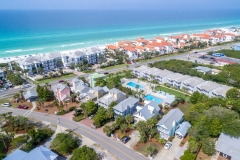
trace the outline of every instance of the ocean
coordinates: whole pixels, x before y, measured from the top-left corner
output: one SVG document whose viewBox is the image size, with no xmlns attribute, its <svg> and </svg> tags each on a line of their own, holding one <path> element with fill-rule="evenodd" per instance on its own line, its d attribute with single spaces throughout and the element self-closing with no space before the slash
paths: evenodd
<svg viewBox="0 0 240 160">
<path fill-rule="evenodd" d="M 183 33 L 200 33 L 207 29 L 233 26 L 240 27 L 240 10 L 194 10 L 51 10 L 0 10 L 0 58 L 14 56 L 35 54 L 76 49 L 93 46 L 98 46 L 110 44 L 122 40 L 133 40 L 138 37 L 153 38 L 157 36 L 161 36 L 165 37 L 169 35 L 175 35 Z"/>
</svg>

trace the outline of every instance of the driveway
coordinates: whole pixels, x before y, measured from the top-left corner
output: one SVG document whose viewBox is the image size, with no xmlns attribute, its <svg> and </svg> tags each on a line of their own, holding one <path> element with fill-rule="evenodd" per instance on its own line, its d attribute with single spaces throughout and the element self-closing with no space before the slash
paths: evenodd
<svg viewBox="0 0 240 160">
<path fill-rule="evenodd" d="M 168 150 L 167 150 L 163 148 L 160 152 L 160 153 L 157 154 L 155 158 L 154 156 L 154 159 L 159 160 L 173 160 L 178 153 L 181 149 L 181 147 L 179 145 L 182 140 L 183 139 L 178 139 L 180 138 L 175 137 L 172 142 L 172 145 L 170 149 Z"/>
<path fill-rule="evenodd" d="M 139 134 L 140 136 L 139 131 L 135 130 L 134 130 L 129 137 L 131 138 L 125 145 L 124 143 L 125 146 L 131 149 L 133 149 L 134 145 L 137 144 L 138 140 L 139 142 Z M 121 143 L 123 144 L 122 141 Z"/>
</svg>

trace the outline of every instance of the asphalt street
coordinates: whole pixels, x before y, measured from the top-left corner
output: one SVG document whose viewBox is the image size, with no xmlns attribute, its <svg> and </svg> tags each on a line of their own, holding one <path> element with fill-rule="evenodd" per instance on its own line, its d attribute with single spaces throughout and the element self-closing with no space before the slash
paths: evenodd
<svg viewBox="0 0 240 160">
<path fill-rule="evenodd" d="M 124 146 L 124 144 L 120 144 L 123 142 L 118 142 L 110 138 L 95 130 L 76 122 L 59 117 L 60 121 L 60 125 L 66 128 L 70 129 L 79 134 L 87 137 L 95 142 L 110 152 L 118 157 L 123 160 L 144 160 L 147 159 L 134 151 Z M 28 115 L 28 118 L 33 118 L 37 120 L 50 122 L 50 123 L 58 125 L 58 117 L 54 115 L 47 114 L 36 112 L 33 111 L 32 113 Z M 28 111 L 24 110 L 5 107 L 0 108 L 0 113 L 12 112 L 14 116 L 15 115 L 20 115 L 22 116 Z"/>
</svg>

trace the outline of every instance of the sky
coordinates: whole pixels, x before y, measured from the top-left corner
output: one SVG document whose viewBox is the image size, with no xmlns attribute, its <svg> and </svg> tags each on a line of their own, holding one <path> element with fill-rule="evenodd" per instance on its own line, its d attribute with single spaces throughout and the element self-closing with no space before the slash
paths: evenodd
<svg viewBox="0 0 240 160">
<path fill-rule="evenodd" d="M 69 10 L 74 9 L 199 9 L 215 9 L 213 8 L 220 9 L 240 9 L 240 0 L 0 0 L 0 10 L 13 9 L 31 9 L 36 10 L 45 9 L 49 10 L 50 9 L 65 9 Z"/>
</svg>

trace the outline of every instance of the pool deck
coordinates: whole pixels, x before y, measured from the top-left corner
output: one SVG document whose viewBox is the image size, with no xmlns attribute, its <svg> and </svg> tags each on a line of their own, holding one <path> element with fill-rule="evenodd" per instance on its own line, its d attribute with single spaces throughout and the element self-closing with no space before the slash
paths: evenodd
<svg viewBox="0 0 240 160">
<path fill-rule="evenodd" d="M 130 82 L 133 82 L 143 86 L 145 88 L 141 89 L 138 89 L 139 90 L 143 90 L 145 95 L 149 94 L 158 98 L 162 99 L 164 103 L 164 99 L 165 99 L 169 96 L 173 96 L 173 95 L 163 92 L 161 93 L 153 91 L 152 86 L 154 89 L 154 85 L 156 88 L 156 85 L 151 83 L 141 81 L 137 79 L 123 79 L 123 84 L 121 84 L 125 87 L 130 88 L 135 91 L 136 91 L 138 90 L 136 88 L 128 86 L 127 84 Z"/>
</svg>

